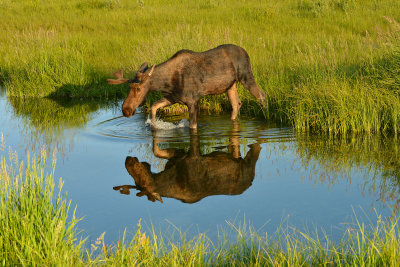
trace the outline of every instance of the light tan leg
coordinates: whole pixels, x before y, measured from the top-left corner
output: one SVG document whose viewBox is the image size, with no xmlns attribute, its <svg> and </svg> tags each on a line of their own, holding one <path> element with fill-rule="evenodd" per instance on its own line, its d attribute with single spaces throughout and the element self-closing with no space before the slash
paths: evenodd
<svg viewBox="0 0 400 267">
<path fill-rule="evenodd" d="M 236 118 L 242 104 L 240 100 L 238 95 L 236 83 L 232 85 L 232 86 L 227 92 L 228 97 L 232 106 L 232 111 L 231 120 L 236 120 Z"/>
<path fill-rule="evenodd" d="M 172 102 L 165 98 L 162 98 L 162 99 L 158 101 L 152 105 L 151 110 L 152 120 L 154 121 L 156 118 L 157 110 L 159 109 L 170 105 L 173 104 Z"/>
</svg>

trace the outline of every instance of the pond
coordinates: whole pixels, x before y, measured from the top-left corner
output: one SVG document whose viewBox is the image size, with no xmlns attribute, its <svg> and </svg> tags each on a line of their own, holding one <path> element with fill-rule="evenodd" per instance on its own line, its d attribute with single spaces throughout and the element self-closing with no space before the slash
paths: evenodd
<svg viewBox="0 0 400 267">
<path fill-rule="evenodd" d="M 139 219 L 146 229 L 176 235 L 178 228 L 189 238 L 199 233 L 205 233 L 214 241 L 223 233 L 233 230 L 230 226 L 250 225 L 262 233 L 272 233 L 281 225 L 290 225 L 302 230 L 324 229 L 336 241 L 348 225 L 354 221 L 355 214 L 367 223 L 373 222 L 378 214 L 387 219 L 397 213 L 400 196 L 400 146 L 397 138 L 377 136 L 348 136 L 334 139 L 319 135 L 295 133 L 292 128 L 268 123 L 264 120 L 241 116 L 236 124 L 230 121 L 230 115 L 200 114 L 197 134 L 190 133 L 185 117 L 167 117 L 157 123 L 158 130 L 152 130 L 146 115 L 142 110 L 129 119 L 121 116 L 120 103 L 87 102 L 80 100 L 63 102 L 47 99 L 15 99 L 2 96 L 0 100 L 0 129 L 7 145 L 18 152 L 19 157 L 23 159 L 27 151 L 37 152 L 43 145 L 49 152 L 56 151 L 57 163 L 54 177 L 64 179 L 64 191 L 77 209 L 77 216 L 83 218 L 79 225 L 89 237 L 89 243 L 105 232 L 106 242 L 116 242 L 125 229 L 131 234 L 135 232 Z"/>
</svg>

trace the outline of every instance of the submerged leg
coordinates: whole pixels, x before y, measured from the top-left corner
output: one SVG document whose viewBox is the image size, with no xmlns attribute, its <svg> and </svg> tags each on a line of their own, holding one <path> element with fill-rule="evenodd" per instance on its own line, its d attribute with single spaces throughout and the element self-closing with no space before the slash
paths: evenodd
<svg viewBox="0 0 400 267">
<path fill-rule="evenodd" d="M 159 109 L 168 106 L 174 103 L 165 98 L 162 98 L 162 99 L 153 104 L 151 108 L 151 112 L 152 120 L 155 121 L 158 108 Z"/>
<path fill-rule="evenodd" d="M 198 109 L 198 104 L 196 101 L 195 103 L 189 104 L 187 104 L 189 112 L 189 127 L 192 129 L 197 129 L 197 125 Z"/>
<path fill-rule="evenodd" d="M 235 84 L 237 83 L 233 84 L 231 88 L 227 90 L 227 94 L 229 99 L 232 106 L 232 111 L 231 120 L 236 120 L 236 118 L 242 104 L 239 98 L 237 90 L 237 85 Z"/>
</svg>

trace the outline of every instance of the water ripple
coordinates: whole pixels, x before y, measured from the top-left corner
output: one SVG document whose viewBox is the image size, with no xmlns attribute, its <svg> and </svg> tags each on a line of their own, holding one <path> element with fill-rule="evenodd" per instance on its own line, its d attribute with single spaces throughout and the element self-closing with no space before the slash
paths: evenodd
<svg viewBox="0 0 400 267">
<path fill-rule="evenodd" d="M 157 119 L 155 125 L 153 125 L 148 115 L 139 109 L 136 115 L 130 118 L 126 118 L 122 116 L 117 116 L 111 112 L 104 111 L 98 116 L 96 120 L 91 122 L 91 134 L 103 137 L 124 140 L 128 139 L 132 140 L 139 139 L 151 139 L 153 135 L 167 139 L 172 142 L 184 140 L 190 135 L 189 124 L 188 120 L 184 119 L 180 116 Z M 229 114 L 223 115 L 212 115 L 202 114 L 199 119 L 197 134 L 204 140 L 211 139 L 223 139 L 236 136 L 242 139 L 251 139 L 255 140 L 262 139 L 269 142 L 282 142 L 295 140 L 292 128 L 288 127 L 279 127 L 272 124 L 268 124 L 265 120 L 242 117 L 238 122 L 231 122 Z"/>
</svg>

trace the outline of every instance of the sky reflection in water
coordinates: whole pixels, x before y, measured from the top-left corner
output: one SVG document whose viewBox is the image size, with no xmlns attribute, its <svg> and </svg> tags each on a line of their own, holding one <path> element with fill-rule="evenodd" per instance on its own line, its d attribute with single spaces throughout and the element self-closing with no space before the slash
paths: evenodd
<svg viewBox="0 0 400 267">
<path fill-rule="evenodd" d="M 169 233 L 176 227 L 187 233 L 188 237 L 200 232 L 207 232 L 210 237 L 215 239 L 221 229 L 227 228 L 227 222 L 238 224 L 246 222 L 263 232 L 274 232 L 283 221 L 302 229 L 323 228 L 335 238 L 339 236 L 346 223 L 351 222 L 355 212 L 359 215 L 374 218 L 373 209 L 384 216 L 390 216 L 398 210 L 400 169 L 398 140 L 392 138 L 353 136 L 338 139 L 296 134 L 290 129 L 269 125 L 264 121 L 241 116 L 238 123 L 232 123 L 227 115 L 200 115 L 198 134 L 192 135 L 187 127 L 152 131 L 146 121 L 148 116 L 141 112 L 129 119 L 122 117 L 118 103 L 111 104 L 80 102 L 63 104 L 52 100 L 7 100 L 3 95 L 0 99 L 0 131 L 4 133 L 5 140 L 22 158 L 26 150 L 37 150 L 44 144 L 49 150 L 58 149 L 56 178 L 61 177 L 65 181 L 64 188 L 73 205 L 77 205 L 77 215 L 85 217 L 79 225 L 94 239 L 105 231 L 107 241 L 116 241 L 126 227 L 129 234 L 135 231 L 138 220 Z M 170 117 L 168 121 L 179 122 L 182 117 Z"/>
</svg>

